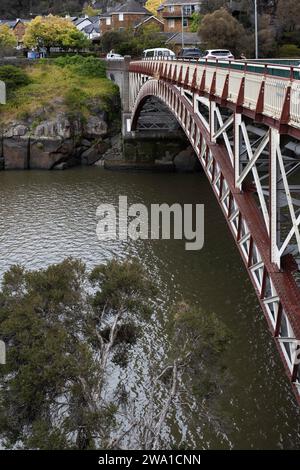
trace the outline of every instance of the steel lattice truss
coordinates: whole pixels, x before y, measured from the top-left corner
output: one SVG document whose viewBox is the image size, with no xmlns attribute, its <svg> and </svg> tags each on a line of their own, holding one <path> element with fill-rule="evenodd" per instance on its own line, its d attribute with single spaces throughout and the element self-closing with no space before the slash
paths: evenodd
<svg viewBox="0 0 300 470">
<path fill-rule="evenodd" d="M 202 165 L 220 205 L 245 264 L 297 398 L 300 404 L 300 282 L 299 278 L 300 258 L 300 141 L 300 81 L 262 74 L 253 74 L 214 66 L 168 61 L 146 61 L 131 62 L 130 69 L 130 106 L 132 110 L 131 129 L 135 130 L 140 113 L 147 99 L 152 95 L 165 103 L 181 125 L 192 145 Z"/>
</svg>

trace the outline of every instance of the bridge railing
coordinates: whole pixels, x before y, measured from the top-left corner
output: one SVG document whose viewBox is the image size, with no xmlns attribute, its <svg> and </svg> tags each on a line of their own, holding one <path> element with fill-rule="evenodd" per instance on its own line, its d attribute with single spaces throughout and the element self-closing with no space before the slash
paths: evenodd
<svg viewBox="0 0 300 470">
<path fill-rule="evenodd" d="M 288 125 L 300 129 L 300 67 L 282 65 L 266 64 L 236 61 L 189 60 L 169 58 L 151 59 L 149 58 L 130 63 L 133 71 L 136 66 L 140 66 L 140 71 L 144 70 L 146 75 L 158 74 L 162 78 L 187 88 L 195 88 L 200 92 L 216 96 L 270 118 L 277 120 L 282 124 Z"/>
</svg>

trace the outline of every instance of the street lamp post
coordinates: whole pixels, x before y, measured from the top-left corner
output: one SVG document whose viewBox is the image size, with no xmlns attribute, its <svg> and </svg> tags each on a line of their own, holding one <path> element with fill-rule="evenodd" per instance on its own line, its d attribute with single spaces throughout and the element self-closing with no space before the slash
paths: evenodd
<svg viewBox="0 0 300 470">
<path fill-rule="evenodd" d="M 258 59 L 258 17 L 257 4 L 257 0 L 254 0 L 255 16 L 255 58 Z"/>
</svg>

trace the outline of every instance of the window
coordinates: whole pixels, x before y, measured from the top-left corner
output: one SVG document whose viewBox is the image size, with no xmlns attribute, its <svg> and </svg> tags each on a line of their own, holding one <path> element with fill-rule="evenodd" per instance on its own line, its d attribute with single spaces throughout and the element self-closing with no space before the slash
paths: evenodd
<svg viewBox="0 0 300 470">
<path fill-rule="evenodd" d="M 190 16 L 194 11 L 195 10 L 194 5 L 187 5 L 183 6 L 183 14 L 187 16 Z"/>
<path fill-rule="evenodd" d="M 188 25 L 188 19 L 187 18 L 183 18 L 182 23 L 183 27 L 187 27 Z"/>
<path fill-rule="evenodd" d="M 111 18 L 106 18 L 106 25 L 111 25 Z"/>
<path fill-rule="evenodd" d="M 175 20 L 173 19 L 169 19 L 168 22 L 168 27 L 171 28 L 175 28 Z"/>
<path fill-rule="evenodd" d="M 170 13 L 174 12 L 174 6 L 172 5 L 170 6 L 169 6 L 168 10 L 169 8 L 169 12 L 172 12 Z"/>
<path fill-rule="evenodd" d="M 123 13 L 120 13 L 119 16 L 119 20 L 120 22 L 124 20 L 124 16 Z"/>
<path fill-rule="evenodd" d="M 124 27 L 120 27 L 119 30 L 120 32 L 124 31 L 125 28 Z"/>
</svg>

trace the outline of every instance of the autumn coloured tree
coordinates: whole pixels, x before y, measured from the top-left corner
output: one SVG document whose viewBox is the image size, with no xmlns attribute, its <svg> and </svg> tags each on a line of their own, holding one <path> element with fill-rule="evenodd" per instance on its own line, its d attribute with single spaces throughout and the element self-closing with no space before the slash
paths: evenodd
<svg viewBox="0 0 300 470">
<path fill-rule="evenodd" d="M 89 42 L 83 33 L 77 30 L 73 23 L 68 19 L 50 15 L 46 17 L 38 16 L 31 21 L 27 27 L 23 40 L 25 45 L 30 48 L 46 48 L 49 53 L 51 47 L 57 47 L 75 49 L 81 49 L 88 46 Z"/>
<path fill-rule="evenodd" d="M 157 16 L 157 10 L 159 7 L 163 2 L 160 0 L 147 0 L 147 1 L 145 5 L 146 9 L 150 11 L 153 15 Z"/>
<path fill-rule="evenodd" d="M 12 30 L 5 24 L 0 26 L 0 49 L 11 47 L 15 47 L 17 44 L 16 38 Z"/>
</svg>

